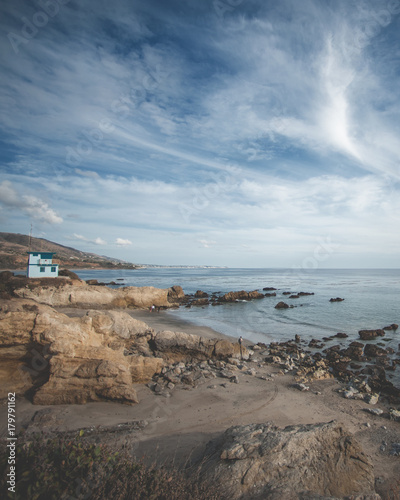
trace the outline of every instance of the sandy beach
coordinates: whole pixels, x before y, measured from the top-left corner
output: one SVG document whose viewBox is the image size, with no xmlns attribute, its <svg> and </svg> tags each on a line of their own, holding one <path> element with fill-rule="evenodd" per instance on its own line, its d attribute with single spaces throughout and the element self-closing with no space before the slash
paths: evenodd
<svg viewBox="0 0 400 500">
<path fill-rule="evenodd" d="M 138 458 L 144 457 L 146 461 L 176 466 L 182 468 L 194 459 L 202 456 L 208 441 L 231 426 L 255 423 L 271 422 L 281 427 L 294 424 L 312 424 L 336 420 L 354 434 L 374 463 L 375 475 L 383 485 L 400 475 L 400 459 L 389 455 L 390 443 L 400 442 L 399 423 L 366 412 L 369 406 L 365 401 L 345 399 L 338 391 L 344 385 L 333 379 L 314 381 L 309 384 L 309 391 L 302 392 L 294 387 L 294 378 L 292 374 L 285 374 L 276 366 L 266 363 L 248 361 L 247 366 L 253 369 L 253 374 L 237 370 L 239 383 L 235 384 L 219 378 L 202 381 L 195 387 L 178 385 L 167 395 L 156 395 L 146 383 L 136 386 L 140 403 L 132 406 L 113 403 L 91 403 L 80 405 L 39 406 L 20 398 L 17 403 L 18 424 L 20 428 L 35 427 L 39 430 L 71 431 L 99 426 L 113 426 L 126 423 L 141 422 L 138 432 L 104 435 L 102 441 L 117 448 L 122 447 Z M 157 331 L 162 330 L 182 331 L 210 338 L 225 338 L 211 329 L 181 321 L 164 312 L 158 313 L 131 309 L 130 314 L 135 318 L 145 322 Z M 60 312 L 73 316 L 85 315 L 85 310 L 60 308 Z M 5 407 L 1 407 L 1 435 L 5 434 Z M 379 400 L 377 407 L 387 410 L 388 406 Z"/>
</svg>

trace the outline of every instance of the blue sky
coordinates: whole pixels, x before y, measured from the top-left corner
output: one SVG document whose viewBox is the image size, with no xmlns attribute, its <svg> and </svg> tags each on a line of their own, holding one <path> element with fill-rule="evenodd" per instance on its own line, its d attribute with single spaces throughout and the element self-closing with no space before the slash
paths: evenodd
<svg viewBox="0 0 400 500">
<path fill-rule="evenodd" d="M 198 0 L 98 1 L 54 0 L 38 1 L 10 0 L 1 3 L 0 80 L 0 230 L 28 234 L 32 222 L 34 235 L 77 248 L 138 263 L 230 266 L 235 267 L 400 267 L 400 0 L 326 1 Z"/>
</svg>

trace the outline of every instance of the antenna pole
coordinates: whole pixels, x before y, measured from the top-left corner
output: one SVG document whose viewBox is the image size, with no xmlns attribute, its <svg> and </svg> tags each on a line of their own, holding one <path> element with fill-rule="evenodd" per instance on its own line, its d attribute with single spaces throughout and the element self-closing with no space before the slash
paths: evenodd
<svg viewBox="0 0 400 500">
<path fill-rule="evenodd" d="M 32 222 L 30 228 L 29 243 L 29 252 L 31 251 L 31 247 L 32 235 Z"/>
</svg>

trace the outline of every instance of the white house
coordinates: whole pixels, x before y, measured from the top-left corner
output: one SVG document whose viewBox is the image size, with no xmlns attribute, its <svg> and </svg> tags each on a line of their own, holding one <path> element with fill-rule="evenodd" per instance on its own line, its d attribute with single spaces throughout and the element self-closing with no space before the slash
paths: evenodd
<svg viewBox="0 0 400 500">
<path fill-rule="evenodd" d="M 58 277 L 59 268 L 58 264 L 53 264 L 52 260 L 54 253 L 44 252 L 28 252 L 29 257 L 28 260 L 27 273 L 27 277 L 31 278 L 52 277 Z"/>
</svg>

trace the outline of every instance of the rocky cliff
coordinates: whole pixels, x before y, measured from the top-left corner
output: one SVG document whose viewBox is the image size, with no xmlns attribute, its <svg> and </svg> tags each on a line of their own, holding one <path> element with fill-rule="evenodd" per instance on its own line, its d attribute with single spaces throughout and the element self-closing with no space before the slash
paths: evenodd
<svg viewBox="0 0 400 500">
<path fill-rule="evenodd" d="M 138 402 L 135 390 L 135 384 L 149 381 L 155 374 L 160 372 L 166 362 L 177 359 L 182 360 L 226 359 L 233 357 L 248 356 L 247 350 L 227 341 L 203 339 L 197 336 L 167 331 L 155 332 L 144 323 L 133 318 L 126 311 L 110 311 L 88 310 L 83 317 L 70 317 L 57 311 L 48 305 L 41 304 L 31 299 L 2 300 L 0 308 L 0 341 L 1 381 L 0 398 L 4 398 L 9 391 L 29 396 L 35 404 L 51 404 L 84 403 L 90 401 L 109 400 L 130 403 Z M 143 303 L 146 291 L 134 291 Z M 168 295 L 166 291 L 159 296 L 167 301 Z M 55 294 L 45 296 L 50 300 Z"/>
</svg>

